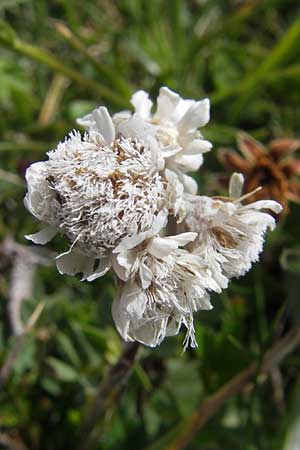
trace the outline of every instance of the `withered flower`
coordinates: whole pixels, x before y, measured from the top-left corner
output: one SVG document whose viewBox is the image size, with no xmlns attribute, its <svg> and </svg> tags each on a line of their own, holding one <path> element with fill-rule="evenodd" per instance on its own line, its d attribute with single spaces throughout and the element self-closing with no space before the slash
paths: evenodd
<svg viewBox="0 0 300 450">
<path fill-rule="evenodd" d="M 262 189 L 256 192 L 254 196 L 254 200 L 266 199 L 266 198 L 278 201 L 283 207 L 283 214 L 288 213 L 288 205 L 289 201 L 300 202 L 300 160 L 293 155 L 295 151 L 300 150 L 300 140 L 285 138 L 272 140 L 266 147 L 252 137 L 245 133 L 239 133 L 237 137 L 237 144 L 240 154 L 230 149 L 220 149 L 218 153 L 218 158 L 225 167 L 243 173 L 245 177 L 245 191 L 250 192 L 262 185 Z"/>
</svg>

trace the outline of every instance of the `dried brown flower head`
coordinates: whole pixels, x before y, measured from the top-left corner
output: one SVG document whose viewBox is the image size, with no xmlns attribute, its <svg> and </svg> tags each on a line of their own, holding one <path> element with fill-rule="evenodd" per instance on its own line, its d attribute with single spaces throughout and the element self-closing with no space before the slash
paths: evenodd
<svg viewBox="0 0 300 450">
<path fill-rule="evenodd" d="M 245 177 L 245 192 L 251 192 L 259 186 L 263 186 L 261 190 L 256 192 L 254 196 L 256 200 L 269 198 L 277 201 L 283 205 L 283 214 L 288 213 L 288 201 L 300 202 L 300 159 L 296 159 L 294 152 L 300 149 L 300 140 L 285 138 L 272 140 L 266 147 L 246 133 L 239 133 L 237 137 L 237 144 L 240 154 L 233 150 L 229 149 L 220 149 L 218 152 L 218 158 L 225 167 L 243 173 Z"/>
</svg>

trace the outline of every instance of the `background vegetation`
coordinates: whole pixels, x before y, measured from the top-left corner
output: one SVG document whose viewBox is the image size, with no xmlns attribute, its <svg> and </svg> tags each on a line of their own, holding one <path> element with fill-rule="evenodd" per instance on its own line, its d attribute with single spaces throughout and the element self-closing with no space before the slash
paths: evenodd
<svg viewBox="0 0 300 450">
<path fill-rule="evenodd" d="M 38 229 L 23 205 L 25 169 L 31 162 L 45 158 L 45 154 L 75 126 L 75 118 L 103 103 L 112 111 L 128 107 L 131 93 L 140 88 L 147 90 L 155 97 L 160 86 L 166 85 L 188 98 L 210 97 L 212 120 L 203 134 L 215 144 L 197 177 L 201 193 L 223 193 L 219 180 L 224 171 L 217 161 L 216 151 L 219 146 L 235 146 L 236 131 L 244 130 L 266 143 L 274 137 L 299 137 L 300 104 L 300 4 L 293 0 L 84 0 L 0 0 L 0 159 L 0 297 L 0 447 L 21 450 L 50 450 L 77 449 L 87 414 L 102 381 L 120 356 L 122 343 L 112 323 L 110 308 L 114 292 L 112 279 L 108 276 L 91 284 L 58 274 L 52 262 L 52 250 L 30 250 L 23 236 Z M 140 349 L 126 388 L 115 397 L 113 391 L 105 403 L 104 411 L 100 407 L 88 438 L 79 448 L 108 450 L 119 449 L 294 450 L 300 449 L 300 353 L 293 333 L 281 347 L 280 356 L 268 371 L 263 365 L 265 352 L 282 336 L 299 327 L 300 255 L 300 205 L 293 205 L 269 239 L 262 259 L 247 276 L 232 283 L 226 293 L 213 297 L 214 311 L 196 314 L 196 330 L 199 347 L 182 355 L 182 335 L 168 339 L 157 349 Z M 203 401 L 217 392 L 211 420 L 207 418 L 212 404 Z M 110 372 L 113 387 L 126 380 Z M 233 379 L 233 390 L 220 391 L 221 386 Z M 241 372 L 245 379 L 240 387 L 237 383 Z M 187 431 L 187 439 L 181 443 L 182 430 Z M 253 361 L 252 372 L 243 372 Z M 21 323 L 18 316 L 21 304 Z"/>
</svg>

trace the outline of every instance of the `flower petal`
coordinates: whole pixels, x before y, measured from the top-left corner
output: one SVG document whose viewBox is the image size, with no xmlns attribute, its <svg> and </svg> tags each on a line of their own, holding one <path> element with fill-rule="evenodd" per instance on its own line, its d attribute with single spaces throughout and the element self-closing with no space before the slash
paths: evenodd
<svg viewBox="0 0 300 450">
<path fill-rule="evenodd" d="M 131 337 L 129 335 L 130 320 L 127 315 L 125 315 L 122 309 L 122 303 L 121 305 L 122 298 L 119 294 L 118 296 L 116 296 L 112 304 L 112 316 L 116 327 L 118 331 L 121 336 L 126 342 L 131 342 L 135 340 Z"/>
<path fill-rule="evenodd" d="M 244 178 L 242 174 L 240 173 L 233 173 L 230 179 L 229 186 L 229 197 L 236 199 L 240 198 L 241 196 L 244 183 Z"/>
<path fill-rule="evenodd" d="M 109 145 L 115 138 L 115 130 L 113 122 L 108 111 L 106 107 L 101 107 L 96 110 L 95 111 L 95 120 L 97 128 L 97 132 L 98 130 L 104 138 L 107 144 Z"/>
<path fill-rule="evenodd" d="M 190 107 L 178 123 L 178 128 L 180 132 L 184 132 L 194 130 L 198 129 L 197 128 L 205 126 L 209 121 L 210 116 L 209 114 L 210 104 L 209 99 L 205 99 L 197 102 Z"/>
<path fill-rule="evenodd" d="M 182 148 L 178 145 L 174 144 L 176 145 L 170 145 L 162 147 L 161 150 L 162 154 L 164 158 L 169 158 L 175 155 L 181 151 L 182 151 Z"/>
<path fill-rule="evenodd" d="M 124 291 L 122 308 L 126 314 L 135 319 L 141 319 L 145 310 L 146 306 L 146 297 L 144 292 L 139 287 L 136 283 L 129 283 L 128 288 Z"/>
<path fill-rule="evenodd" d="M 121 241 L 113 251 L 114 254 L 118 253 L 122 253 L 135 247 L 145 240 L 147 237 L 147 232 L 143 232 L 136 235 L 125 238 Z"/>
<path fill-rule="evenodd" d="M 152 255 L 158 258 L 162 258 L 170 254 L 174 250 L 181 246 L 185 246 L 188 243 L 192 241 L 197 237 L 197 233 L 191 232 L 182 233 L 174 236 L 162 237 L 154 237 L 148 245 L 147 249 Z"/>
<path fill-rule="evenodd" d="M 143 289 L 147 289 L 150 285 L 152 281 L 153 275 L 150 269 L 143 263 L 141 263 L 139 271 L 139 274 L 142 286 Z"/>
<path fill-rule="evenodd" d="M 27 235 L 25 235 L 25 238 L 37 244 L 43 245 L 52 240 L 57 233 L 57 229 L 51 226 L 47 226 L 49 227 L 44 228 L 38 232 L 33 234 Z"/>
<path fill-rule="evenodd" d="M 125 110 L 114 114 L 112 117 L 113 122 L 116 128 L 118 128 L 119 124 L 125 120 L 128 120 L 132 115 L 131 111 Z"/>
<path fill-rule="evenodd" d="M 192 142 L 185 147 L 185 154 L 194 154 L 205 153 L 210 151 L 212 147 L 212 143 L 207 140 L 203 139 L 194 139 Z"/>
<path fill-rule="evenodd" d="M 186 233 L 181 233 L 177 235 L 171 236 L 166 237 L 165 239 L 168 239 L 173 240 L 177 242 L 178 246 L 184 246 L 193 241 L 196 239 L 198 233 L 194 232 L 184 232 Z"/>
<path fill-rule="evenodd" d="M 158 258 L 162 258 L 169 255 L 172 251 L 178 248 L 178 244 L 175 240 L 159 237 L 154 237 L 148 245 L 147 249 L 148 249 L 149 253 Z"/>
<path fill-rule="evenodd" d="M 168 206 L 170 210 L 174 209 L 173 210 L 175 216 L 179 216 L 179 220 L 184 218 L 185 212 L 183 197 L 183 186 L 180 182 L 177 175 L 172 171 L 168 169 L 165 169 L 165 175 L 168 182 L 167 189 L 166 193 L 169 204 Z"/>
<path fill-rule="evenodd" d="M 92 272 L 94 264 L 95 259 L 84 255 L 75 250 L 71 248 L 68 251 L 61 254 L 56 257 L 56 265 L 58 270 L 61 275 L 65 274 L 73 276 L 78 273 L 82 273 L 84 279 Z"/>
<path fill-rule="evenodd" d="M 104 276 L 109 270 L 111 266 L 111 262 L 109 257 L 102 257 L 104 258 L 100 258 L 99 263 L 95 270 L 90 275 L 86 276 L 84 275 L 82 279 L 82 281 L 86 279 L 87 281 L 91 282 L 100 277 Z"/>
<path fill-rule="evenodd" d="M 155 132 L 154 126 L 144 120 L 141 116 L 135 113 L 130 118 L 119 123 L 118 131 L 125 137 L 128 138 L 136 138 L 144 142 L 149 142 L 149 136 L 154 138 Z"/>
<path fill-rule="evenodd" d="M 198 185 L 195 179 L 190 176 L 185 174 L 180 174 L 180 176 L 179 178 L 182 183 L 184 187 L 186 192 L 193 195 L 196 195 L 198 190 Z"/>
<path fill-rule="evenodd" d="M 103 107 L 99 107 L 93 111 L 89 114 L 83 117 L 84 118 L 77 119 L 77 123 L 89 129 L 90 130 L 99 132 L 103 137 L 105 141 L 108 145 L 115 139 L 115 129 L 114 125 L 107 108 Z"/>
<path fill-rule="evenodd" d="M 254 202 L 247 205 L 243 206 L 240 208 L 241 210 L 254 209 L 260 210 L 261 209 L 269 209 L 275 213 L 278 214 L 282 211 L 282 206 L 278 202 L 271 200 L 261 200 Z"/>
<path fill-rule="evenodd" d="M 148 231 L 142 232 L 136 235 L 125 238 L 121 241 L 113 251 L 113 253 L 120 253 L 133 248 L 138 245 L 146 239 L 150 238 L 154 235 L 158 234 L 161 230 L 163 228 L 166 226 L 168 218 L 168 211 L 163 208 L 154 219 L 151 227 Z"/>
<path fill-rule="evenodd" d="M 150 114 L 153 103 L 149 98 L 149 97 L 148 93 L 142 90 L 138 90 L 131 98 L 131 103 L 134 107 L 135 111 L 138 115 L 144 119 L 148 119 L 150 118 Z"/>
<path fill-rule="evenodd" d="M 202 154 L 183 154 L 179 156 L 175 156 L 175 160 L 178 167 L 185 172 L 196 171 L 199 169 L 203 162 L 203 158 Z"/>
<path fill-rule="evenodd" d="M 160 87 L 159 94 L 157 100 L 157 110 L 155 116 L 159 117 L 160 118 L 170 120 L 171 116 L 174 111 L 180 100 L 180 96 L 166 87 L 162 87 L 161 89 Z"/>
<path fill-rule="evenodd" d="M 127 281 L 131 273 L 131 270 L 135 261 L 137 257 L 137 253 L 134 248 L 133 250 L 130 250 L 119 253 L 117 255 L 113 254 L 112 257 L 112 264 L 113 268 L 116 273 L 117 276 L 123 281 Z"/>
</svg>

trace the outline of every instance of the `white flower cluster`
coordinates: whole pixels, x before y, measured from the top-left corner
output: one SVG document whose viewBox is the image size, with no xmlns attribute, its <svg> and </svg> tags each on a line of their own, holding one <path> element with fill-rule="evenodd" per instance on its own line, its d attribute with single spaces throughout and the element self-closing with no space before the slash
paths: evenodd
<svg viewBox="0 0 300 450">
<path fill-rule="evenodd" d="M 26 237 L 37 244 L 45 244 L 58 233 L 65 235 L 70 244 L 69 249 L 55 258 L 59 273 L 69 275 L 82 274 L 82 280 L 93 281 L 112 268 L 117 278 L 117 294 L 112 307 L 113 317 L 119 332 L 125 341 L 138 341 L 151 347 L 159 345 L 166 336 L 177 334 L 182 324 L 187 328 L 185 346 L 196 346 L 192 313 L 202 309 L 211 309 L 210 292 L 219 292 L 227 286 L 230 279 L 244 274 L 258 258 L 262 248 L 266 230 L 275 226 L 274 218 L 262 210 L 269 209 L 278 214 L 282 207 L 274 201 L 258 201 L 244 206 L 242 193 L 243 177 L 238 174 L 232 175 L 228 198 L 211 198 L 197 195 L 197 183 L 186 173 L 198 170 L 203 161 L 203 154 L 211 149 L 212 144 L 204 139 L 198 129 L 209 122 L 209 100 L 185 100 L 164 86 L 159 92 L 156 111 L 151 113 L 153 104 L 145 91 L 137 91 L 131 99 L 135 112 L 123 111 L 111 117 L 106 108 L 100 107 L 77 121 L 86 129 L 83 136 L 77 131 L 72 132 L 56 149 L 48 153 L 48 160 L 32 164 L 27 170 L 26 177 L 28 188 L 24 204 L 30 212 L 46 226 L 40 231 Z M 168 230 L 178 221 L 183 232 L 169 236 Z"/>
</svg>

